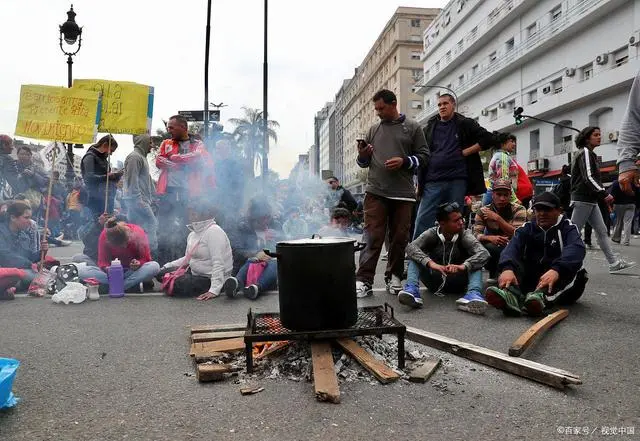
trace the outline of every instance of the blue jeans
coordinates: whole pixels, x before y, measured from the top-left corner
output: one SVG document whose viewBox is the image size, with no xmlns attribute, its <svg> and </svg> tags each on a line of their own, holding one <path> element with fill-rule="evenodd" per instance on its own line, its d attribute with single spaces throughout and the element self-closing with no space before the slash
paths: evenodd
<svg viewBox="0 0 640 441">
<path fill-rule="evenodd" d="M 462 210 L 467 187 L 467 181 L 463 179 L 448 181 L 427 182 L 423 191 L 417 215 L 416 220 L 413 238 L 414 240 L 421 234 L 428 229 L 434 226 L 436 222 L 436 214 L 439 205 L 449 202 L 457 202 Z"/>
<path fill-rule="evenodd" d="M 270 259 L 259 278 L 257 284 L 260 292 L 272 290 L 277 288 L 277 260 Z M 240 288 L 245 287 L 249 264 L 257 261 L 254 259 L 249 259 L 240 269 L 236 276 L 235 276 L 239 283 Z"/>
<path fill-rule="evenodd" d="M 143 264 L 138 270 L 134 271 L 126 269 L 124 273 L 124 289 L 126 290 L 137 286 L 143 282 L 150 281 L 159 273 L 160 269 L 159 264 L 154 261 L 150 261 Z M 90 278 L 95 278 L 102 285 L 108 285 L 108 280 L 107 273 L 103 271 L 97 266 L 81 266 L 78 271 L 80 280 L 84 280 Z"/>
<path fill-rule="evenodd" d="M 422 267 L 418 264 L 411 262 L 415 265 L 409 265 L 407 280 L 406 284 L 413 284 L 418 286 L 421 279 L 427 288 L 434 293 L 439 290 L 448 293 L 461 294 L 465 291 L 476 291 L 482 295 L 483 287 L 482 274 L 482 270 L 473 271 L 469 273 L 465 272 L 447 276 L 447 280 L 441 290 L 443 279 L 441 274 L 429 268 Z"/>
<path fill-rule="evenodd" d="M 147 235 L 152 256 L 156 256 L 158 248 L 158 241 L 157 236 L 158 222 L 150 205 L 144 202 L 133 200 L 127 200 L 128 214 L 128 221 L 133 224 L 140 226 L 144 230 Z"/>
</svg>

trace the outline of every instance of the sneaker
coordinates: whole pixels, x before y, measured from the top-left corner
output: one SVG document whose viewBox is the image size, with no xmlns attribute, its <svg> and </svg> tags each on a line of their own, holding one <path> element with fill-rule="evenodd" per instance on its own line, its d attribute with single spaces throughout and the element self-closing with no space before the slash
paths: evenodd
<svg viewBox="0 0 640 441">
<path fill-rule="evenodd" d="M 402 282 L 400 278 L 394 275 L 392 275 L 390 279 L 386 279 L 386 286 L 387 292 L 393 295 L 398 295 L 398 294 L 402 289 Z"/>
<path fill-rule="evenodd" d="M 525 299 L 523 309 L 527 314 L 534 317 L 542 315 L 545 305 L 544 296 L 543 292 L 539 291 L 535 291 L 528 294 Z"/>
<path fill-rule="evenodd" d="M 228 298 L 234 298 L 238 290 L 239 284 L 238 280 L 234 277 L 228 277 L 225 281 L 222 288 L 222 292 L 224 292 Z"/>
<path fill-rule="evenodd" d="M 361 281 L 356 281 L 356 295 L 358 298 L 362 298 L 367 297 L 372 295 L 373 293 L 371 285 Z"/>
<path fill-rule="evenodd" d="M 456 300 L 457 309 L 474 314 L 480 315 L 484 314 L 487 308 L 488 303 L 487 302 L 478 291 L 469 291 L 466 295 Z"/>
<path fill-rule="evenodd" d="M 253 284 L 248 286 L 244 288 L 243 293 L 245 297 L 251 300 L 256 300 L 259 294 L 259 289 L 257 285 Z"/>
<path fill-rule="evenodd" d="M 497 287 L 489 287 L 485 292 L 485 298 L 488 304 L 498 309 L 502 310 L 505 315 L 517 316 L 521 316 L 521 310 L 518 299 L 511 291 L 510 289 L 501 289 Z"/>
<path fill-rule="evenodd" d="M 413 307 L 414 308 L 421 308 L 423 305 L 423 301 L 420 295 L 418 286 L 414 284 L 406 284 L 404 289 L 400 290 L 398 294 L 398 300 L 401 304 Z"/>
<path fill-rule="evenodd" d="M 609 273 L 611 274 L 615 274 L 620 272 L 626 269 L 629 269 L 635 266 L 637 264 L 634 262 L 627 262 L 622 259 L 619 259 L 618 261 L 613 264 L 609 265 Z"/>
<path fill-rule="evenodd" d="M 143 292 L 154 292 L 155 286 L 153 280 L 149 280 L 142 283 Z"/>
<path fill-rule="evenodd" d="M 611 241 L 617 244 L 620 244 L 621 240 L 619 239 L 615 239 L 611 238 Z"/>
</svg>

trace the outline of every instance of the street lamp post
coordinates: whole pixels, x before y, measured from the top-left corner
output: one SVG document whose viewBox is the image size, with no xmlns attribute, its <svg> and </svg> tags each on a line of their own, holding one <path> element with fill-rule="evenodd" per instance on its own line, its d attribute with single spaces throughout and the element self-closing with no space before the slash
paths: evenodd
<svg viewBox="0 0 640 441">
<path fill-rule="evenodd" d="M 67 21 L 59 26 L 60 36 L 60 47 L 63 53 L 67 55 L 68 75 L 68 87 L 72 88 L 72 69 L 73 61 L 72 57 L 77 54 L 81 47 L 82 29 L 75 21 L 76 14 L 73 9 L 73 4 L 67 14 Z M 75 175 L 74 170 L 74 161 L 73 144 L 67 143 L 67 159 L 68 161 L 66 175 L 67 187 L 72 186 Z M 68 52 L 63 45 L 63 41 L 71 47 Z M 77 42 L 77 48 L 72 47 Z"/>
<path fill-rule="evenodd" d="M 268 61 L 267 63 L 268 55 L 268 47 L 267 43 L 268 31 L 268 0 L 264 0 L 264 51 L 263 74 L 263 135 L 264 139 L 263 144 L 263 155 L 262 162 L 263 178 L 265 182 L 268 178 L 268 172 L 269 168 L 268 161 L 269 144 L 268 121 Z"/>
</svg>

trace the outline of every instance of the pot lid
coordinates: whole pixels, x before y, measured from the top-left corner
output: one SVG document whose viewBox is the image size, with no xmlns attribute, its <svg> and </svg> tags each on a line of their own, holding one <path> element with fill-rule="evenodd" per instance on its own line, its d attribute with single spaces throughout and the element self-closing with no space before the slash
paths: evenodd
<svg viewBox="0 0 640 441">
<path fill-rule="evenodd" d="M 356 239 L 345 237 L 323 237 L 321 238 L 309 238 L 290 240 L 282 241 L 277 243 L 278 246 L 283 245 L 287 246 L 292 245 L 296 246 L 299 245 L 318 245 L 339 244 L 352 243 L 356 242 Z"/>
</svg>

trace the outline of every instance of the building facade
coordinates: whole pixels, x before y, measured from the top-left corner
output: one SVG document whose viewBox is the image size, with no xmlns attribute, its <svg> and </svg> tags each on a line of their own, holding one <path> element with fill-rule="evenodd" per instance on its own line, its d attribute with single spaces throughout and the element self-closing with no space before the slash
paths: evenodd
<svg viewBox="0 0 640 441">
<path fill-rule="evenodd" d="M 320 174 L 326 174 L 329 170 L 332 174 L 335 163 L 335 107 L 333 102 L 330 102 L 319 112 L 322 116 L 322 123 L 320 127 L 319 138 L 319 164 Z"/>
<path fill-rule="evenodd" d="M 421 96 L 415 93 L 413 87 L 422 75 L 421 55 L 422 51 L 422 35 L 429 24 L 439 13 L 440 9 L 426 8 L 399 7 L 386 24 L 352 78 L 344 81 L 339 93 L 340 99 L 336 114 L 336 133 L 341 132 L 341 148 L 336 148 L 336 153 L 341 150 L 341 155 L 336 154 L 336 169 L 342 172 L 342 181 L 346 187 L 358 193 L 362 192 L 364 175 L 355 162 L 357 151 L 356 138 L 362 136 L 377 120 L 371 100 L 376 91 L 384 88 L 394 91 L 398 100 L 399 111 L 413 119 L 422 109 L 423 102 Z"/>
<path fill-rule="evenodd" d="M 592 125 L 602 128 L 602 146 L 596 149 L 606 181 L 614 178 L 606 173 L 615 172 L 617 131 L 626 107 L 630 86 L 640 67 L 640 2 L 631 0 L 456 0 L 450 2 L 424 33 L 424 76 L 415 89 L 423 96 L 424 110 L 416 117 L 423 126 L 437 111 L 437 97 L 449 87 L 457 94 L 459 112 L 473 118 L 490 131 L 511 132 L 517 136 L 517 159 L 533 179 L 539 191 L 549 188 L 557 181 L 562 165 L 567 164 L 575 150 L 576 131 L 525 118 L 522 125 L 515 125 L 514 108 L 523 107 L 525 114 L 579 129 Z"/>
</svg>

